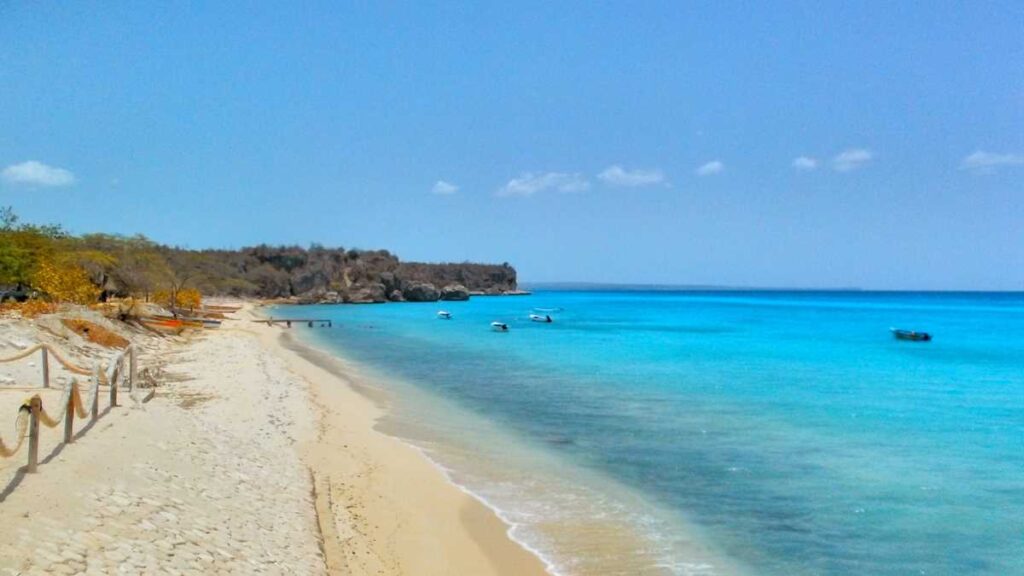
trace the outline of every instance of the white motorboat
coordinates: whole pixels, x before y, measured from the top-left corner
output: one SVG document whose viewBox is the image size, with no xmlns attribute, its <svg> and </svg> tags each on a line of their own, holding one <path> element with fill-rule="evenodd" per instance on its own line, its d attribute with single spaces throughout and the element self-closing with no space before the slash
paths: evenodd
<svg viewBox="0 0 1024 576">
<path fill-rule="evenodd" d="M 452 315 L 450 312 L 443 310 L 437 312 L 437 316 L 439 319 L 443 319 L 448 320 L 452 319 Z"/>
<path fill-rule="evenodd" d="M 530 320 L 534 322 L 545 323 L 552 323 L 553 321 L 550 315 L 529 314 Z"/>
<path fill-rule="evenodd" d="M 509 332 L 509 326 L 505 323 L 495 321 L 491 323 L 492 330 L 499 332 Z"/>
</svg>

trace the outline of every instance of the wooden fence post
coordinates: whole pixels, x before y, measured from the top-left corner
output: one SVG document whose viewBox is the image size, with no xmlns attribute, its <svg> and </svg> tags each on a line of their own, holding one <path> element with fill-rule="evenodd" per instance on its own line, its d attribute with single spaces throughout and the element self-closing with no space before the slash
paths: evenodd
<svg viewBox="0 0 1024 576">
<path fill-rule="evenodd" d="M 100 380 L 100 367 L 98 362 L 94 364 L 93 377 L 93 386 L 95 386 L 95 392 L 92 396 L 91 415 L 91 420 L 96 420 L 98 417 L 98 411 L 99 403 L 98 396 Z"/>
<path fill-rule="evenodd" d="M 134 392 L 134 386 L 136 378 L 136 368 L 137 370 L 135 348 L 133 344 L 129 348 L 129 392 Z"/>
<path fill-rule="evenodd" d="M 73 443 L 74 400 L 74 396 L 77 388 L 77 384 L 73 379 L 70 385 L 71 389 L 65 411 L 64 434 L 64 443 L 67 444 Z"/>
<path fill-rule="evenodd" d="M 118 364 L 113 371 L 111 379 L 109 383 L 110 387 L 109 396 L 109 402 L 111 407 L 117 407 L 117 384 L 120 374 L 120 364 Z"/>
<path fill-rule="evenodd" d="M 37 395 L 30 400 L 30 415 L 29 438 L 28 455 L 27 472 L 34 473 L 37 471 L 39 435 L 39 413 L 41 409 L 41 400 Z"/>
<path fill-rule="evenodd" d="M 50 380 L 49 375 L 48 350 L 45 346 L 41 350 L 41 360 L 42 370 L 43 384 L 43 388 L 48 388 Z"/>
</svg>

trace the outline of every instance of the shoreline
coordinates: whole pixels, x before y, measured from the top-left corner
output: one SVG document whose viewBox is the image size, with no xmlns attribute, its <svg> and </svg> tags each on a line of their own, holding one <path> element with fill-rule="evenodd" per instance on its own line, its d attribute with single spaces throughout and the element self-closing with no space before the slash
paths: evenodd
<svg viewBox="0 0 1024 576">
<path fill-rule="evenodd" d="M 146 405 L 124 402 L 77 443 L 64 449 L 53 432 L 43 435 L 45 458 L 39 475 L 11 485 L 0 515 L 20 536 L 0 548 L 0 569 L 6 567 L 114 571 L 125 561 L 148 568 L 168 566 L 201 570 L 215 566 L 303 566 L 306 573 L 371 575 L 428 574 L 537 575 L 571 573 L 671 573 L 673 564 L 689 568 L 707 552 L 687 546 L 681 555 L 668 554 L 652 521 L 671 534 L 694 534 L 666 517 L 635 491 L 576 465 L 451 401 L 356 360 L 309 333 L 268 326 L 257 303 L 246 302 L 216 330 L 193 331 L 182 336 L 160 337 L 122 326 L 117 329 L 142 351 L 141 368 L 155 371 L 159 380 L 155 399 Z M 47 339 L 46 322 L 20 321 L 21 339 Z M 63 539 L 82 537 L 70 560 L 60 560 Z M 38 558 L 19 560 L 19 549 L 40 544 Z M 38 367 L 26 360 L 15 375 L 35 378 Z M 12 412 L 21 395 L 13 389 L 0 400 Z M 59 349 L 75 349 L 78 336 L 69 335 Z M 14 474 L 18 462 L 6 460 L 0 470 Z M 62 393 L 55 388 L 44 392 L 50 402 Z M 60 527 L 61 532 L 46 533 L 44 526 Z"/>
<path fill-rule="evenodd" d="M 344 384 L 353 388 L 356 392 L 375 404 L 386 415 L 390 410 L 390 392 L 386 392 L 372 385 L 360 382 L 344 372 L 345 366 L 351 362 L 319 348 L 313 344 L 301 341 L 289 333 L 281 333 L 279 340 L 280 345 L 290 352 L 299 356 L 304 360 L 330 373 L 336 378 L 344 380 Z M 509 519 L 506 512 L 470 488 L 456 481 L 452 476 L 452 471 L 443 464 L 432 457 L 427 450 L 402 436 L 378 430 L 378 432 L 401 443 L 427 462 L 453 487 L 470 497 L 492 513 L 506 527 L 505 536 L 514 543 L 538 559 L 544 567 L 544 573 L 553 576 L 561 576 L 553 561 L 528 543 L 517 537 L 514 533 L 519 524 Z"/>
<path fill-rule="evenodd" d="M 456 484 L 418 448 L 375 428 L 389 406 L 386 395 L 358 377 L 358 369 L 333 356 L 321 364 L 300 352 L 290 332 L 249 321 L 259 313 L 249 301 L 217 330 L 190 332 L 183 336 L 160 337 L 117 324 L 116 329 L 140 349 L 140 369 L 154 370 L 159 381 L 153 400 L 143 404 L 126 395 L 116 409 L 104 408 L 97 422 L 76 421 L 76 443 L 62 444 L 58 430 L 41 431 L 39 472 L 23 474 L 24 451 L 17 458 L 0 460 L 0 474 L 7 483 L 0 496 L 0 518 L 11 535 L 0 544 L 0 572 L 37 574 L 62 573 L 238 573 L 283 573 L 399 576 L 403 574 L 445 575 L 540 576 L 550 574 L 541 559 L 511 537 L 510 528 L 495 511 Z M 19 386 L 0 391 L 0 409 L 13 415 L 28 392 L 40 391 L 48 403 L 58 400 L 67 375 L 53 366 L 54 387 Z M 3 319 L 0 324 L 10 329 L 0 348 L 61 338 L 33 320 Z M 3 366 L 17 381 L 38 382 L 39 366 L 31 359 Z M 78 336 L 68 335 L 57 347 L 79 360 L 85 353 Z M 111 351 L 93 347 L 88 355 L 105 358 Z M 77 309 L 73 314 L 96 318 L 94 313 Z"/>
<path fill-rule="evenodd" d="M 514 525 L 506 521 L 495 507 L 451 479 L 446 470 L 415 445 L 376 429 L 377 422 L 388 412 L 387 394 L 358 379 L 344 360 L 300 341 L 288 333 L 254 323 L 262 347 L 284 361 L 288 368 L 307 383 L 310 403 L 318 412 L 315 437 L 301 443 L 298 449 L 313 478 L 316 505 L 328 571 L 354 574 L 413 571 L 418 574 L 451 574 L 540 575 L 553 574 L 551 564 L 537 552 L 511 535 Z M 251 315 L 261 314 L 258 309 L 249 308 Z"/>
<path fill-rule="evenodd" d="M 673 512 L 665 510 L 638 491 L 600 473 L 561 459 L 558 455 L 441 396 L 423 390 L 401 377 L 349 357 L 342 346 L 338 351 L 314 335 L 320 332 L 281 331 L 281 343 L 307 360 L 345 380 L 357 391 L 378 404 L 383 411 L 375 429 L 416 452 L 453 486 L 493 513 L 507 526 L 506 537 L 541 560 L 549 574 L 582 573 L 633 573 L 637 574 L 706 573 L 743 574 L 740 567 L 714 549 L 697 528 Z M 450 437 L 435 428 L 438 419 L 475 438 L 470 444 Z M 525 491 L 515 495 L 503 491 L 500 485 Z"/>
</svg>

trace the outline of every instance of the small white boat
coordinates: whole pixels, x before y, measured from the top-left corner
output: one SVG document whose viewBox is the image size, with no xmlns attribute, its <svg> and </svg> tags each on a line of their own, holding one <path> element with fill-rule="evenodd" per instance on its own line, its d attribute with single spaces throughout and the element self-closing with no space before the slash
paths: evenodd
<svg viewBox="0 0 1024 576">
<path fill-rule="evenodd" d="M 553 319 L 548 315 L 530 314 L 529 316 L 530 320 L 534 322 L 545 323 L 552 323 Z"/>
<path fill-rule="evenodd" d="M 494 331 L 501 332 L 509 332 L 509 326 L 504 323 L 495 321 L 491 323 L 491 326 Z"/>
<path fill-rule="evenodd" d="M 452 315 L 451 313 L 447 311 L 442 310 L 437 312 L 437 316 L 439 319 L 443 319 L 447 320 L 452 319 Z"/>
</svg>

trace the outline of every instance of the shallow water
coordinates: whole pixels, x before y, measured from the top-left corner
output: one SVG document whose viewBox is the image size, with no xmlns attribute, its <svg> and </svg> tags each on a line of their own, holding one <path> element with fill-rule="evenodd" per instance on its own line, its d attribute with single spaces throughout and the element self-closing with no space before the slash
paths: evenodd
<svg viewBox="0 0 1024 576">
<path fill-rule="evenodd" d="M 298 332 L 381 373 L 398 388 L 396 408 L 388 427 L 428 451 L 456 480 L 501 510 L 517 526 L 516 535 L 566 573 L 720 573 L 747 571 L 759 574 L 1024 574 L 1024 296 L 1017 294 L 746 292 L 545 292 L 526 297 L 477 298 L 463 303 L 317 307 L 315 315 L 335 319 L 335 329 Z M 936 339 L 929 343 L 898 342 L 887 332 L 890 326 L 931 331 Z M 551 325 L 529 322 L 531 307 L 558 308 Z M 503 335 L 489 330 L 490 320 L 507 321 L 512 331 Z M 434 318 L 441 307 L 455 314 L 450 322 Z"/>
</svg>

